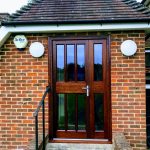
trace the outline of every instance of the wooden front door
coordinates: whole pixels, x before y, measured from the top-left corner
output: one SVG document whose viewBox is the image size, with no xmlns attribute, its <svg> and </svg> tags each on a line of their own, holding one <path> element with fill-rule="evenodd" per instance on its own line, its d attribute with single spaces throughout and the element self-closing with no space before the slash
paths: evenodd
<svg viewBox="0 0 150 150">
<path fill-rule="evenodd" d="M 54 40 L 52 43 L 52 52 L 53 84 L 53 121 L 53 138 L 57 138 L 94 139 L 108 139 L 109 135 L 110 114 L 109 105 L 109 78 L 108 51 L 106 43 L 107 43 L 106 39 L 102 40 Z"/>
</svg>

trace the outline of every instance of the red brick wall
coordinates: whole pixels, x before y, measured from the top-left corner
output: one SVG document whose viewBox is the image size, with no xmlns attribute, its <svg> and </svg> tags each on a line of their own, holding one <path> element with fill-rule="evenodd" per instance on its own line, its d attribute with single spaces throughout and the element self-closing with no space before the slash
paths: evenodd
<svg viewBox="0 0 150 150">
<path fill-rule="evenodd" d="M 145 150 L 146 148 L 146 133 L 145 102 L 145 55 L 144 51 L 145 47 L 145 43 L 144 32 L 134 32 L 133 31 L 129 32 L 113 33 L 111 37 L 111 86 L 112 92 L 111 90 L 112 100 L 112 126 L 113 132 L 123 132 L 126 136 L 135 150 Z M 129 39 L 130 39 L 135 41 L 138 47 L 137 53 L 132 57 L 131 58 L 123 56 L 120 51 L 120 46 L 123 41 Z"/>
<path fill-rule="evenodd" d="M 13 35 L 7 40 L 0 52 L 0 58 L 1 56 L 0 65 L 0 149 L 4 150 L 19 149 L 25 149 L 26 145 L 28 145 L 28 141 L 34 137 L 34 123 L 33 112 L 37 106 L 48 83 L 48 35 L 39 35 L 26 35 L 29 42 L 28 46 L 34 41 L 38 41 L 43 43 L 46 49 L 45 55 L 41 58 L 34 58 L 30 55 L 27 47 L 24 52 L 19 52 L 15 47 L 13 43 Z M 113 32 L 111 35 L 111 78 L 112 112 L 112 126 L 113 132 L 124 132 L 127 138 L 135 150 L 145 150 L 146 144 L 146 139 L 145 106 L 145 63 L 144 48 L 145 44 L 144 37 L 144 32 L 134 32 Z M 138 50 L 137 54 L 133 57 L 129 58 L 122 55 L 120 51 L 120 44 L 127 39 L 131 39 L 135 41 L 138 46 Z M 62 37 L 68 34 L 61 34 Z M 86 32 L 85 35 L 89 35 Z M 92 35 L 96 35 L 94 32 Z"/>
<path fill-rule="evenodd" d="M 32 42 L 37 41 L 42 42 L 45 46 L 46 52 L 42 58 L 33 58 L 29 53 L 28 48 L 25 49 L 25 51 L 21 52 L 16 49 L 13 43 L 13 36 L 9 38 L 2 49 L 0 53 L 1 57 L 0 64 L 0 136 L 0 149 L 2 150 L 21 149 L 25 149 L 25 147 L 28 143 L 28 141 L 34 137 L 34 123 L 33 112 L 36 108 L 41 98 L 46 86 L 48 85 L 48 46 L 48 38 L 44 36 L 35 36 L 26 36 L 29 41 L 29 46 Z"/>
</svg>

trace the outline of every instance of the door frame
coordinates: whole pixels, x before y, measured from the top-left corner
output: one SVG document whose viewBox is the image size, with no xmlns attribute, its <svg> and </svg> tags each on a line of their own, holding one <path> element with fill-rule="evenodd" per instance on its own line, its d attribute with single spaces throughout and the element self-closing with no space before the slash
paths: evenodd
<svg viewBox="0 0 150 150">
<path fill-rule="evenodd" d="M 51 87 L 51 93 L 49 93 L 48 112 L 48 134 L 49 140 L 53 141 L 54 143 L 55 139 L 54 141 L 53 123 L 51 123 L 53 120 L 54 119 L 53 114 L 53 108 L 54 104 L 53 102 L 53 98 L 55 91 L 55 83 L 53 82 L 54 76 L 52 71 L 53 69 L 53 53 L 52 55 L 53 49 L 53 41 L 73 40 L 106 40 L 106 47 L 107 53 L 106 51 L 107 59 L 107 65 L 106 67 L 108 68 L 107 72 L 108 72 L 106 76 L 107 80 L 106 86 L 108 87 L 109 91 L 106 96 L 107 98 L 107 110 L 109 110 L 108 113 L 108 124 L 107 122 L 108 133 L 106 133 L 107 137 L 104 138 L 107 140 L 102 139 L 94 140 L 94 143 L 111 143 L 112 141 L 112 118 L 111 99 L 111 64 L 110 45 L 110 35 L 92 36 L 72 36 L 60 37 L 58 33 L 58 37 L 49 37 L 48 40 L 48 83 Z M 70 140 L 67 142 L 74 143 L 85 143 L 86 141 L 86 139 L 82 140 L 82 139 L 76 141 L 75 139 Z M 89 143 L 93 143 L 93 141 L 91 138 L 90 142 L 88 139 L 87 142 Z M 56 141 L 59 142 L 59 139 Z M 62 142 L 65 140 L 61 141 Z M 66 140 L 65 141 L 66 143 Z"/>
</svg>

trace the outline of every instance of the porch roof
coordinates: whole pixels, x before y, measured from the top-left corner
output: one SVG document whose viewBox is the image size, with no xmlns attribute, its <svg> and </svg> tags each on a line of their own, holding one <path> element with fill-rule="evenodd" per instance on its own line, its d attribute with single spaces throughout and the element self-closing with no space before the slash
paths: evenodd
<svg viewBox="0 0 150 150">
<path fill-rule="evenodd" d="M 3 26 L 10 25 L 14 25 L 45 24 L 50 24 L 69 23 L 73 24 L 77 23 L 102 23 L 131 22 L 141 22 L 150 21 L 150 10 L 142 4 L 137 2 L 134 0 L 33 0 L 33 2 L 28 4 L 28 5 L 23 7 L 18 11 L 10 16 L 10 18 L 2 22 Z"/>
</svg>

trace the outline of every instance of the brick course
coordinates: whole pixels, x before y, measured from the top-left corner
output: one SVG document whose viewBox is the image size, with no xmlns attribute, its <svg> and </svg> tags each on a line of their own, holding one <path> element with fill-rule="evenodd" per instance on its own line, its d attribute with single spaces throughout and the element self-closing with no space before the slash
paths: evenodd
<svg viewBox="0 0 150 150">
<path fill-rule="evenodd" d="M 33 112 L 36 108 L 48 83 L 52 79 L 48 79 L 48 36 L 57 36 L 54 34 L 49 35 L 43 34 L 27 34 L 26 36 L 29 42 L 27 47 L 24 52 L 19 52 L 15 47 L 13 43 L 13 39 L 14 35 L 9 38 L 2 48 L 0 52 L 0 123 L 0 149 L 5 150 L 10 149 L 25 149 L 29 142 L 34 136 L 34 123 Z M 113 132 L 123 132 L 127 138 L 134 150 L 146 150 L 146 129 L 145 106 L 145 55 L 144 51 L 145 45 L 145 41 L 144 37 L 145 35 L 143 31 L 131 31 L 129 32 L 112 32 L 111 35 L 111 89 L 112 111 L 112 128 Z M 138 46 L 138 50 L 135 56 L 129 58 L 122 55 L 120 51 L 120 46 L 122 42 L 127 39 L 135 40 Z M 28 49 L 31 43 L 37 41 L 44 43 L 46 51 L 44 55 L 40 58 L 33 58 L 29 53 Z M 75 36 L 80 35 L 84 35 L 80 33 L 76 33 Z M 61 36 L 67 36 L 67 34 L 61 34 Z M 46 102 L 46 108 L 48 108 L 48 104 Z M 91 33 L 92 35 L 96 35 L 96 33 Z M 88 36 L 88 33 L 83 34 Z M 72 34 L 68 35 L 72 37 Z"/>
</svg>

